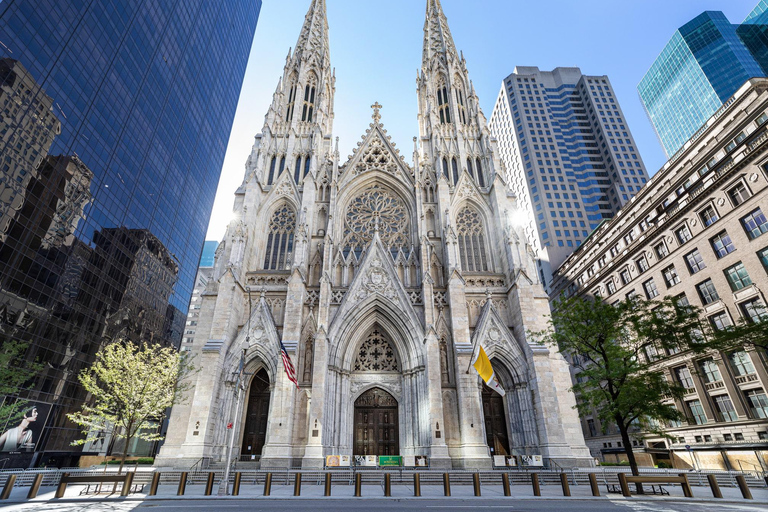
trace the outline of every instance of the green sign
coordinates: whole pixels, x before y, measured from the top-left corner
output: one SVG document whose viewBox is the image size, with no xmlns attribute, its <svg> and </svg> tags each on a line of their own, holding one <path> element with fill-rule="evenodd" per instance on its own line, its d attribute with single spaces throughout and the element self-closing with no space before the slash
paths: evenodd
<svg viewBox="0 0 768 512">
<path fill-rule="evenodd" d="M 401 466 L 402 458 L 401 456 L 378 456 L 378 462 L 380 467 L 388 467 L 397 466 L 397 467 Z"/>
</svg>

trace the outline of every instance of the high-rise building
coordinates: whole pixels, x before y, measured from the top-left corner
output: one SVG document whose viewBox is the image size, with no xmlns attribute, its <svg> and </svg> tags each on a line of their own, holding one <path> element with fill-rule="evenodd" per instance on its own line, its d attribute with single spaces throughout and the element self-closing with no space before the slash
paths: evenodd
<svg viewBox="0 0 768 512">
<path fill-rule="evenodd" d="M 215 241 L 206 241 L 204 245 L 190 303 L 185 326 L 181 350 L 190 350 L 191 344 L 194 340 L 197 329 L 202 301 L 202 295 L 212 277 L 215 263 L 216 253 L 219 243 Z"/>
<path fill-rule="evenodd" d="M 639 95 L 651 122 L 668 157 L 674 155 L 735 92 L 745 81 L 752 77 L 765 76 L 768 69 L 768 15 L 766 9 L 768 2 L 762 0 L 741 25 L 731 24 L 724 14 L 718 11 L 704 12 L 678 29 L 664 48 L 638 86 Z"/>
<path fill-rule="evenodd" d="M 110 0 L 84 3 L 71 0 L 5 1 L 0 6 L 0 105 L 0 284 L 0 341 L 18 340 L 27 343 L 26 359 L 42 362 L 42 369 L 18 395 L 39 408 L 32 441 L 10 455 L 9 467 L 84 463 L 102 450 L 70 446 L 82 434 L 64 415 L 80 407 L 84 394 L 76 381 L 77 372 L 90 364 L 101 345 L 118 336 L 179 346 L 203 243 L 262 0 L 209 1 Z M 1 417 L 0 428 L 16 427 Z"/>
<path fill-rule="evenodd" d="M 649 178 L 608 76 L 584 76 L 578 68 L 555 68 L 552 72 L 541 71 L 536 67 L 516 67 L 513 73 L 504 79 L 488 126 L 498 142 L 499 156 L 504 165 L 505 179 L 517 195 L 520 206 L 519 218 L 513 220 L 523 227 L 536 252 L 539 278 L 548 285 L 551 279 L 551 272 L 605 219 L 610 218 L 640 190 Z"/>
</svg>

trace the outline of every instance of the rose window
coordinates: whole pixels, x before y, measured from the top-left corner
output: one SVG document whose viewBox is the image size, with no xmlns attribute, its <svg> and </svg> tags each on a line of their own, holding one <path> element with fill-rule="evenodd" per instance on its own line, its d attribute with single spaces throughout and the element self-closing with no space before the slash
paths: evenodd
<svg viewBox="0 0 768 512">
<path fill-rule="evenodd" d="M 405 205 L 401 200 L 378 185 L 374 185 L 353 200 L 347 208 L 344 233 L 344 252 L 345 256 L 354 251 L 358 257 L 369 244 L 377 227 L 381 241 L 395 253 L 400 248 L 407 249 L 409 244 L 409 219 Z"/>
</svg>

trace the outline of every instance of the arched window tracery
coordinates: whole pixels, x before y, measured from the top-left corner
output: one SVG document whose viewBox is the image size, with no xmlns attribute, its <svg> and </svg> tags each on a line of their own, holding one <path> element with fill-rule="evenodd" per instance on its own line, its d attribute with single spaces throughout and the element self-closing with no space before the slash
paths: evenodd
<svg viewBox="0 0 768 512">
<path fill-rule="evenodd" d="M 287 106 L 286 113 L 286 121 L 289 122 L 292 120 L 296 98 L 297 86 L 295 79 L 293 79 L 291 88 L 289 89 L 289 93 Z"/>
<path fill-rule="evenodd" d="M 466 125 L 467 123 L 466 110 L 464 102 L 464 98 L 461 86 L 457 85 L 456 88 L 457 103 L 459 115 L 459 120 L 462 124 Z"/>
<path fill-rule="evenodd" d="M 353 367 L 354 371 L 395 372 L 399 371 L 399 365 L 396 357 L 394 348 L 388 339 L 384 336 L 379 328 L 374 328 L 361 345 Z"/>
<path fill-rule="evenodd" d="M 456 221 L 459 251 L 463 270 L 467 271 L 484 272 L 488 271 L 488 261 L 484 227 L 480 213 L 476 209 L 466 206 L 459 211 Z"/>
<path fill-rule="evenodd" d="M 441 124 L 451 123 L 449 100 L 448 92 L 446 83 L 443 80 L 438 86 L 438 110 Z"/>
<path fill-rule="evenodd" d="M 347 207 L 344 224 L 344 235 L 343 252 L 346 257 L 352 251 L 359 257 L 372 239 L 377 228 L 381 242 L 395 254 L 398 249 L 408 250 L 410 243 L 410 218 L 405 204 L 399 197 L 377 184 L 367 189 L 351 201 Z"/>
<path fill-rule="evenodd" d="M 287 204 L 283 204 L 273 213 L 269 223 L 267 241 L 264 263 L 264 269 L 269 270 L 285 270 L 289 269 L 292 261 L 293 245 L 296 222 L 296 215 L 294 210 Z"/>
<path fill-rule="evenodd" d="M 305 86 L 303 107 L 302 108 L 302 121 L 312 122 L 315 104 L 315 97 L 316 89 L 313 77 L 309 83 Z"/>
</svg>

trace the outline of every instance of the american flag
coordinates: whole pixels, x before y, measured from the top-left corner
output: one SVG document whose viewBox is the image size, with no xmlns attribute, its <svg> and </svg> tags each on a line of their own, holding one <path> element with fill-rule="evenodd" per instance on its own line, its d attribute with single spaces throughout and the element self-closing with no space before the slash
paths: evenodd
<svg viewBox="0 0 768 512">
<path fill-rule="evenodd" d="M 298 388 L 298 383 L 294 366 L 289 356 L 285 347 L 280 340 L 281 355 L 285 371 L 290 381 L 292 381 Z"/>
</svg>

